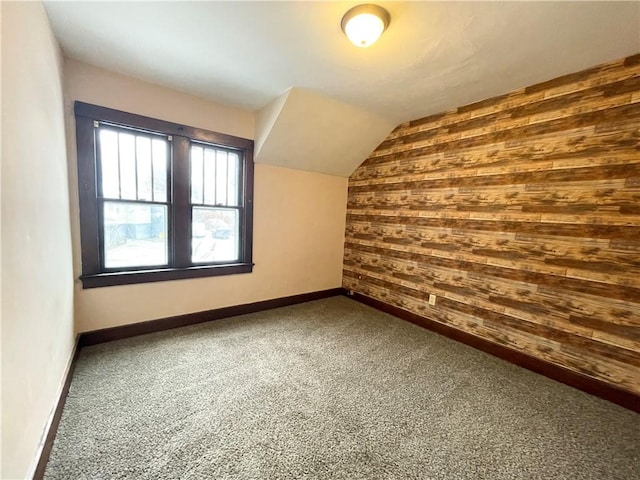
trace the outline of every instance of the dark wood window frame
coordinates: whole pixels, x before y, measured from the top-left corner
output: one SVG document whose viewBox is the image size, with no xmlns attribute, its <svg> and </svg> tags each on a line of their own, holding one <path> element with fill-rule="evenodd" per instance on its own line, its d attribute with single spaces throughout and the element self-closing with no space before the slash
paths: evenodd
<svg viewBox="0 0 640 480">
<path fill-rule="evenodd" d="M 82 273 L 80 278 L 84 288 L 91 288 L 182 279 L 248 273 L 252 272 L 253 204 L 253 140 L 232 136 L 76 101 L 75 107 L 78 178 L 80 217 Z M 164 135 L 170 138 L 168 193 L 169 216 L 168 229 L 169 266 L 160 268 L 108 270 L 102 267 L 100 218 L 99 214 L 96 127 L 100 122 L 146 133 Z M 241 182 L 242 194 L 239 234 L 239 261 L 231 263 L 203 265 L 191 262 L 191 220 L 189 152 L 192 141 L 235 151 L 241 156 Z"/>
</svg>

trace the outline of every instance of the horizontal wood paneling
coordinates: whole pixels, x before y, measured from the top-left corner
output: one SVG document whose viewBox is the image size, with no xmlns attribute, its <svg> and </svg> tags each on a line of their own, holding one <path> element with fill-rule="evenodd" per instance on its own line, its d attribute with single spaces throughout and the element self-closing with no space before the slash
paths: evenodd
<svg viewBox="0 0 640 480">
<path fill-rule="evenodd" d="M 367 296 L 357 293 L 350 293 L 351 298 L 385 312 L 411 322 L 488 353 L 558 381 L 615 403 L 636 412 L 640 413 L 640 396 L 609 383 L 566 368 L 515 349 L 510 348 L 489 340 L 443 323 L 435 321 L 414 313 Z"/>
<path fill-rule="evenodd" d="M 343 285 L 347 289 L 487 340 L 635 393 L 640 393 L 640 54 L 453 110 L 400 124 L 351 176 L 349 186 Z M 436 306 L 428 305 L 429 293 L 438 295 Z"/>
</svg>

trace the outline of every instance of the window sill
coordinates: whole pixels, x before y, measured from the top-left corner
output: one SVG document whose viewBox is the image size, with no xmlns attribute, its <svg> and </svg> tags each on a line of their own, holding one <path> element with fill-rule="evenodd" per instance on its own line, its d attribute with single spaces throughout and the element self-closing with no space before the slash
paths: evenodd
<svg viewBox="0 0 640 480">
<path fill-rule="evenodd" d="M 236 264 L 197 266 L 184 268 L 171 268 L 135 271 L 106 273 L 83 275 L 79 278 L 82 281 L 83 289 L 132 284 L 157 282 L 164 281 L 205 277 L 251 273 L 253 269 L 253 263 L 238 263 Z"/>
</svg>

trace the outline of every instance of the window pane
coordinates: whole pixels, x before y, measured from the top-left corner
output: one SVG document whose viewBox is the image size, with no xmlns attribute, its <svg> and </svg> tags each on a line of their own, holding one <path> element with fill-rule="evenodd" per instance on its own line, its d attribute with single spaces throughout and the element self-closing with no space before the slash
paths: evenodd
<svg viewBox="0 0 640 480">
<path fill-rule="evenodd" d="M 217 150 L 216 157 L 216 198 L 215 205 L 227 205 L 227 192 L 228 188 L 227 183 L 227 175 L 228 153 L 223 150 Z"/>
<path fill-rule="evenodd" d="M 101 182 L 102 192 L 102 196 L 106 198 L 120 198 L 119 187 L 118 143 L 118 133 L 112 130 L 100 129 L 99 132 L 100 156 Z"/>
<path fill-rule="evenodd" d="M 152 175 L 151 152 L 151 139 L 147 137 L 137 136 L 136 141 L 137 170 L 138 192 L 138 200 L 153 200 L 152 191 Z"/>
<path fill-rule="evenodd" d="M 167 140 L 154 139 L 152 140 L 153 170 L 153 189 L 154 201 L 161 202 L 167 202 Z"/>
<path fill-rule="evenodd" d="M 190 150 L 191 188 L 191 203 L 215 206 L 239 206 L 239 180 L 240 158 L 238 154 L 224 149 L 210 148 L 193 145 Z"/>
<path fill-rule="evenodd" d="M 157 266 L 168 264 L 167 245 L 167 207 L 163 205 L 152 205 L 106 201 L 104 205 L 103 225 L 105 268 Z"/>
<path fill-rule="evenodd" d="M 135 145 L 135 139 L 134 135 L 126 133 L 119 133 L 120 172 L 121 190 L 121 199 L 136 199 L 137 190 L 136 185 Z"/>
<path fill-rule="evenodd" d="M 204 150 L 204 203 L 212 205 L 215 205 L 216 201 L 216 164 L 215 159 L 216 155 L 216 151 L 212 149 L 206 148 Z"/>
<path fill-rule="evenodd" d="M 233 209 L 208 208 L 203 207 L 193 207 L 192 218 L 192 263 L 237 261 L 239 257 L 238 239 L 239 225 L 239 214 L 237 210 Z"/>
<path fill-rule="evenodd" d="M 230 153 L 228 160 L 228 170 L 227 174 L 228 180 L 227 205 L 232 206 L 238 206 L 238 186 L 239 164 L 239 156 L 235 153 Z"/>
<path fill-rule="evenodd" d="M 191 203 L 203 203 L 203 148 L 198 146 L 192 146 L 190 152 L 191 188 Z"/>
</svg>

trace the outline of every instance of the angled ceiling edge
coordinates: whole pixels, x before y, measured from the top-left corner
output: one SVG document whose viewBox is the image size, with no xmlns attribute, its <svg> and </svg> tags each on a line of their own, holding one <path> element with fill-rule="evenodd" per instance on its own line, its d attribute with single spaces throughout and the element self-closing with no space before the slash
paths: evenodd
<svg viewBox="0 0 640 480">
<path fill-rule="evenodd" d="M 256 122 L 256 162 L 289 168 L 347 177 L 353 172 L 384 139 L 395 126 L 395 121 L 308 89 L 293 87 L 258 112 Z"/>
</svg>

